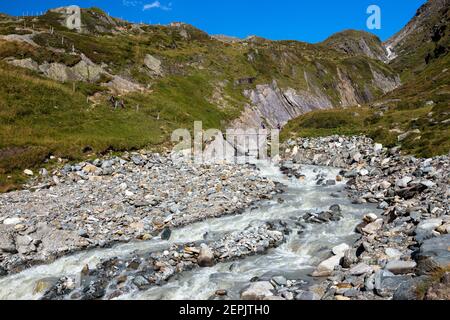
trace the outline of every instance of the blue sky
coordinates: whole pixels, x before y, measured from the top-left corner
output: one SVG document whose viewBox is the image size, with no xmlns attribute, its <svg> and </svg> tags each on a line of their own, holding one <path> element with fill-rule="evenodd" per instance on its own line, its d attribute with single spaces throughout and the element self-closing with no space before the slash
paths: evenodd
<svg viewBox="0 0 450 320">
<path fill-rule="evenodd" d="M 83 7 L 97 6 L 108 12 L 113 16 L 136 22 L 157 23 L 165 24 L 176 21 L 189 23 L 211 34 L 223 34 L 240 37 L 245 37 L 249 35 L 256 35 L 275 40 L 288 39 L 297 40 L 315 43 L 323 40 L 333 33 L 347 29 L 353 29 L 371 31 L 384 40 L 400 30 L 414 15 L 416 11 L 427 0 L 273 0 L 113 0 L 45 0 L 41 1 L 31 0 L 0 1 L 0 12 L 16 15 L 28 14 L 44 11 L 50 8 L 73 4 Z M 368 6 L 374 4 L 381 8 L 381 30 L 367 30 L 366 21 L 369 16 L 366 12 Z"/>
</svg>

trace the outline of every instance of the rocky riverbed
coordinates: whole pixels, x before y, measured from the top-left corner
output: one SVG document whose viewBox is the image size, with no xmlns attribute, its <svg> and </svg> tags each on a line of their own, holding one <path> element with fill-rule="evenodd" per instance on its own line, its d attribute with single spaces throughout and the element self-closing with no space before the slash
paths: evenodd
<svg viewBox="0 0 450 320">
<path fill-rule="evenodd" d="M 208 243 L 174 245 L 161 252 L 156 252 L 133 256 L 129 258 L 116 258 L 104 260 L 92 270 L 86 265 L 79 276 L 73 277 L 64 277 L 60 279 L 45 279 L 38 282 L 36 288 L 45 291 L 43 299 L 98 299 L 102 298 L 113 299 L 137 290 L 146 290 L 155 285 L 163 285 L 176 274 L 200 267 L 211 267 L 218 263 L 239 259 L 258 254 L 263 254 L 269 249 L 280 245 L 284 239 L 285 225 L 278 223 L 272 223 L 258 226 L 249 226 L 246 230 L 228 234 L 218 240 Z"/>
<path fill-rule="evenodd" d="M 280 166 L 264 164 L 239 166 L 219 164 L 197 165 L 144 151 L 65 167 L 34 183 L 30 190 L 1 195 L 3 231 L 0 237 L 3 273 L 14 272 L 38 263 L 46 263 L 59 256 L 82 250 L 87 251 L 85 256 L 61 259 L 49 265 L 4 278 L 21 287 L 16 296 L 49 299 L 181 299 L 312 300 L 449 299 L 450 244 L 449 223 L 449 158 L 418 159 L 400 154 L 398 149 L 387 149 L 364 137 L 336 137 L 290 140 L 283 146 Z M 7 285 L 0 293 L 4 298 L 14 294 Z M 131 244 L 111 247 L 115 242 Z"/>
<path fill-rule="evenodd" d="M 167 156 L 143 151 L 136 153 L 126 153 L 122 156 L 69 165 L 50 173 L 45 170 L 41 170 L 41 178 L 33 182 L 28 190 L 8 193 L 0 195 L 0 275 L 18 272 L 33 265 L 47 263 L 57 258 L 77 251 L 109 246 L 118 242 L 141 241 L 149 240 L 153 237 L 170 238 L 171 229 L 183 226 L 210 218 L 240 213 L 253 203 L 262 199 L 269 199 L 280 191 L 279 186 L 267 179 L 260 176 L 254 166 L 237 166 L 222 164 L 197 165 Z"/>
<path fill-rule="evenodd" d="M 306 291 L 301 290 L 295 285 L 280 286 L 276 284 L 272 289 L 278 292 L 279 296 L 290 298 L 333 299 L 343 300 L 356 299 L 450 299 L 450 284 L 449 280 L 450 262 L 450 161 L 448 155 L 429 159 L 418 159 L 411 156 L 402 156 L 398 148 L 387 149 L 365 137 L 333 137 L 291 140 L 285 145 L 281 169 L 288 175 L 296 179 L 302 179 L 302 165 L 307 164 L 338 167 L 343 168 L 336 180 L 348 179 L 346 188 L 354 204 L 374 203 L 384 212 L 381 214 L 366 214 L 360 224 L 354 230 L 360 235 L 359 239 L 350 246 L 343 244 L 333 249 L 329 254 L 329 258 L 321 262 L 313 273 L 314 277 L 323 278 L 322 282 Z M 334 184 L 333 180 L 327 181 L 318 175 L 317 184 Z M 312 218 L 316 221 L 321 219 L 317 216 Z"/>
</svg>

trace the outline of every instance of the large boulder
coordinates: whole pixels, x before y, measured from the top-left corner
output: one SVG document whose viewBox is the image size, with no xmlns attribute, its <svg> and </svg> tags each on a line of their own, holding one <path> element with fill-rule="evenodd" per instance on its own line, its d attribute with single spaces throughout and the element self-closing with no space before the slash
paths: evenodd
<svg viewBox="0 0 450 320">
<path fill-rule="evenodd" d="M 103 68 L 95 64 L 87 62 L 84 59 L 77 64 L 71 68 L 71 70 L 80 80 L 85 81 L 95 81 L 99 79 L 100 77 L 104 72 Z"/>
<path fill-rule="evenodd" d="M 215 262 L 214 255 L 212 251 L 208 246 L 204 245 L 202 245 L 199 255 L 197 259 L 197 262 L 200 267 L 210 267 L 214 266 Z"/>
<path fill-rule="evenodd" d="M 411 280 L 413 278 L 408 275 L 399 276 L 401 275 L 396 276 L 388 271 L 380 270 L 375 273 L 374 284 L 375 290 L 378 295 L 382 297 L 392 297 L 399 287 L 404 283 Z"/>
<path fill-rule="evenodd" d="M 162 72 L 161 61 L 153 56 L 149 54 L 147 54 L 144 59 L 144 63 L 147 68 L 153 73 L 156 75 L 162 75 Z"/>
<path fill-rule="evenodd" d="M 74 81 L 79 80 L 78 76 L 68 67 L 66 65 L 59 63 L 44 63 L 39 67 L 40 71 L 44 73 L 44 75 L 54 80 L 61 82 Z"/>
<path fill-rule="evenodd" d="M 39 71 L 39 64 L 30 58 L 25 58 L 27 59 L 16 59 L 8 60 L 7 62 L 12 65 L 23 68 L 35 71 Z"/>
<path fill-rule="evenodd" d="M 15 253 L 17 252 L 15 244 L 14 235 L 14 227 L 10 225 L 4 225 L 0 224 L 0 253 Z"/>
<path fill-rule="evenodd" d="M 443 219 L 430 219 L 428 220 L 422 221 L 417 227 L 415 232 L 416 236 L 415 237 L 418 242 L 421 243 L 426 240 L 434 237 L 438 235 L 438 232 L 434 230 L 440 227 L 443 223 Z"/>
<path fill-rule="evenodd" d="M 343 257 L 343 255 L 336 255 L 320 263 L 318 266 L 312 274 L 313 277 L 325 277 L 330 276 L 336 267 L 339 266 L 341 261 Z"/>
<path fill-rule="evenodd" d="M 379 219 L 375 221 L 362 228 L 362 231 L 367 234 L 374 234 L 378 232 L 382 227 L 383 225 L 383 220 L 381 219 Z"/>
<path fill-rule="evenodd" d="M 241 295 L 241 299 L 244 300 L 263 300 L 268 297 L 272 297 L 274 295 L 272 291 L 274 288 L 272 284 L 270 282 L 266 281 L 259 281 L 261 282 L 257 282 L 253 283 L 248 287 L 242 291 Z"/>
<path fill-rule="evenodd" d="M 393 299 L 396 300 L 422 300 L 424 297 L 425 291 L 420 289 L 430 285 L 428 284 L 430 278 L 426 276 L 422 276 L 420 277 L 411 279 L 402 283 L 399 287 L 395 292 Z"/>
<path fill-rule="evenodd" d="M 386 270 L 387 270 L 392 273 L 397 275 L 401 274 L 405 274 L 412 273 L 417 265 L 417 263 L 413 261 L 409 261 L 393 260 L 395 261 L 390 261 L 386 266 Z"/>
<path fill-rule="evenodd" d="M 424 241 L 417 256 L 418 267 L 417 268 L 419 274 L 429 274 L 450 269 L 450 235 L 448 234 L 430 239 Z"/>
</svg>

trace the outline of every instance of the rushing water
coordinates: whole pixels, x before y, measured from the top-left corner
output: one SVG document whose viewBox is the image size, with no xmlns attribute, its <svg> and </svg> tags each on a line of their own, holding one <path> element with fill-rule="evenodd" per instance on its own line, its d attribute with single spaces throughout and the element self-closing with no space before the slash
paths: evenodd
<svg viewBox="0 0 450 320">
<path fill-rule="evenodd" d="M 260 165 L 261 174 L 284 184 L 288 187 L 285 193 L 272 201 L 264 201 L 256 208 L 251 208 L 241 215 L 212 219 L 190 225 L 173 231 L 169 242 L 156 238 L 151 241 L 123 244 L 107 249 L 99 249 L 80 253 L 59 259 L 51 264 L 34 267 L 17 274 L 0 279 L 0 299 L 38 299 L 41 295 L 32 293 L 37 280 L 45 278 L 79 274 L 84 265 L 94 266 L 102 259 L 128 255 L 136 251 L 141 252 L 161 250 L 173 243 L 183 243 L 201 241 L 206 232 L 213 235 L 240 230 L 255 222 L 299 217 L 309 211 L 324 211 L 334 204 L 340 204 L 344 217 L 340 221 L 326 224 L 311 224 L 300 236 L 295 229 L 283 245 L 270 251 L 265 255 L 252 257 L 236 262 L 218 264 L 211 268 L 198 269 L 179 274 L 166 285 L 120 297 L 122 299 L 184 299 L 188 300 L 207 299 L 217 290 L 222 289 L 228 290 L 230 298 L 239 298 L 239 291 L 254 277 L 269 278 L 273 275 L 282 275 L 289 279 L 300 279 L 314 281 L 307 276 L 312 270 L 329 252 L 332 247 L 342 243 L 350 243 L 355 236 L 353 230 L 363 215 L 376 210 L 373 206 L 352 205 L 344 191 L 345 181 L 329 187 L 317 186 L 315 178 L 319 172 L 325 172 L 329 179 L 334 179 L 338 173 L 339 169 L 308 166 L 304 166 L 302 172 L 307 177 L 303 180 L 288 179 L 274 166 Z M 340 194 L 339 198 L 331 197 L 331 193 Z M 280 203 L 277 199 L 281 197 L 284 201 Z"/>
</svg>

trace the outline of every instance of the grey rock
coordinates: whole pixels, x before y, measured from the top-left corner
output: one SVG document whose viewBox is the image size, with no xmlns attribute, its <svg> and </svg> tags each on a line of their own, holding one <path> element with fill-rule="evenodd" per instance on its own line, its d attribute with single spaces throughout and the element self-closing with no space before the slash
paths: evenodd
<svg viewBox="0 0 450 320">
<path fill-rule="evenodd" d="M 345 268 L 349 268 L 355 263 L 359 260 L 358 259 L 356 255 L 356 249 L 350 249 L 345 252 L 342 262 L 342 266 Z"/>
<path fill-rule="evenodd" d="M 349 274 L 351 275 L 358 276 L 365 274 L 370 274 L 373 272 L 373 268 L 364 263 L 360 263 L 349 270 Z"/>
<path fill-rule="evenodd" d="M 408 185 L 413 179 L 410 177 L 405 177 L 401 179 L 398 179 L 396 182 L 396 186 L 400 188 L 404 188 L 408 187 Z"/>
<path fill-rule="evenodd" d="M 148 280 L 142 276 L 137 276 L 132 280 L 133 284 L 137 286 L 139 290 L 143 290 L 147 289 L 150 284 Z"/>
<path fill-rule="evenodd" d="M 396 290 L 404 283 L 412 279 L 411 276 L 385 276 L 387 277 L 382 277 L 380 281 L 378 283 L 377 278 L 376 276 L 375 281 L 375 289 L 377 294 L 383 297 L 389 297 L 393 296 Z"/>
<path fill-rule="evenodd" d="M 371 274 L 370 276 L 366 277 L 365 282 L 365 287 L 366 291 L 373 291 L 375 288 L 375 274 Z"/>
<path fill-rule="evenodd" d="M 301 290 L 295 297 L 295 300 L 302 301 L 308 301 L 319 300 L 318 298 L 313 292 L 309 291 L 305 291 Z"/>
<path fill-rule="evenodd" d="M 342 211 L 340 206 L 337 204 L 330 206 L 329 210 L 335 213 L 340 213 Z"/>
<path fill-rule="evenodd" d="M 444 270 L 450 265 L 450 235 L 445 235 L 438 237 L 424 241 L 417 256 L 418 266 L 418 273 L 424 275 Z"/>
<path fill-rule="evenodd" d="M 248 287 L 242 291 L 241 295 L 241 299 L 244 300 L 264 300 L 264 298 L 270 297 L 274 295 L 272 291 L 273 291 L 274 288 L 270 282 L 262 281 L 261 282 L 257 282 L 253 283 Z"/>
<path fill-rule="evenodd" d="M 79 229 L 78 232 L 78 234 L 80 237 L 87 238 L 89 237 L 87 231 L 83 229 Z"/>
<path fill-rule="evenodd" d="M 286 286 L 287 284 L 287 279 L 285 277 L 281 276 L 275 276 L 277 277 L 273 277 L 272 279 L 277 285 L 282 286 Z"/>
<path fill-rule="evenodd" d="M 215 265 L 215 261 L 213 252 L 212 251 L 208 246 L 204 245 L 203 244 L 197 259 L 197 262 L 200 267 L 211 267 Z"/>
<path fill-rule="evenodd" d="M 395 261 L 390 261 L 386 266 L 385 268 L 390 272 L 397 275 L 400 274 L 405 274 L 412 273 L 416 267 L 417 263 L 413 261 L 409 261 L 393 260 Z"/>
<path fill-rule="evenodd" d="M 167 228 L 164 228 L 161 234 L 161 238 L 162 240 L 166 240 L 166 241 L 170 240 L 171 234 L 172 232 L 170 228 L 166 227 Z"/>
<path fill-rule="evenodd" d="M 8 226 L 0 224 L 0 254 L 1 252 L 10 253 L 15 253 L 17 252 L 16 248 L 14 234 L 12 226 Z"/>
<path fill-rule="evenodd" d="M 344 294 L 345 297 L 349 297 L 352 298 L 358 296 L 359 292 L 360 291 L 354 288 L 352 288 L 350 289 L 345 291 Z"/>
<path fill-rule="evenodd" d="M 395 300 L 400 300 L 404 301 L 409 300 L 423 300 L 423 296 L 419 295 L 422 290 L 419 289 L 429 285 L 430 278 L 426 276 L 422 276 L 420 277 L 411 279 L 402 283 L 395 292 L 393 298 Z"/>
<path fill-rule="evenodd" d="M 433 231 L 443 224 L 443 219 L 438 218 L 436 219 L 430 219 L 423 221 L 417 226 L 416 233 L 431 231 Z"/>
</svg>

